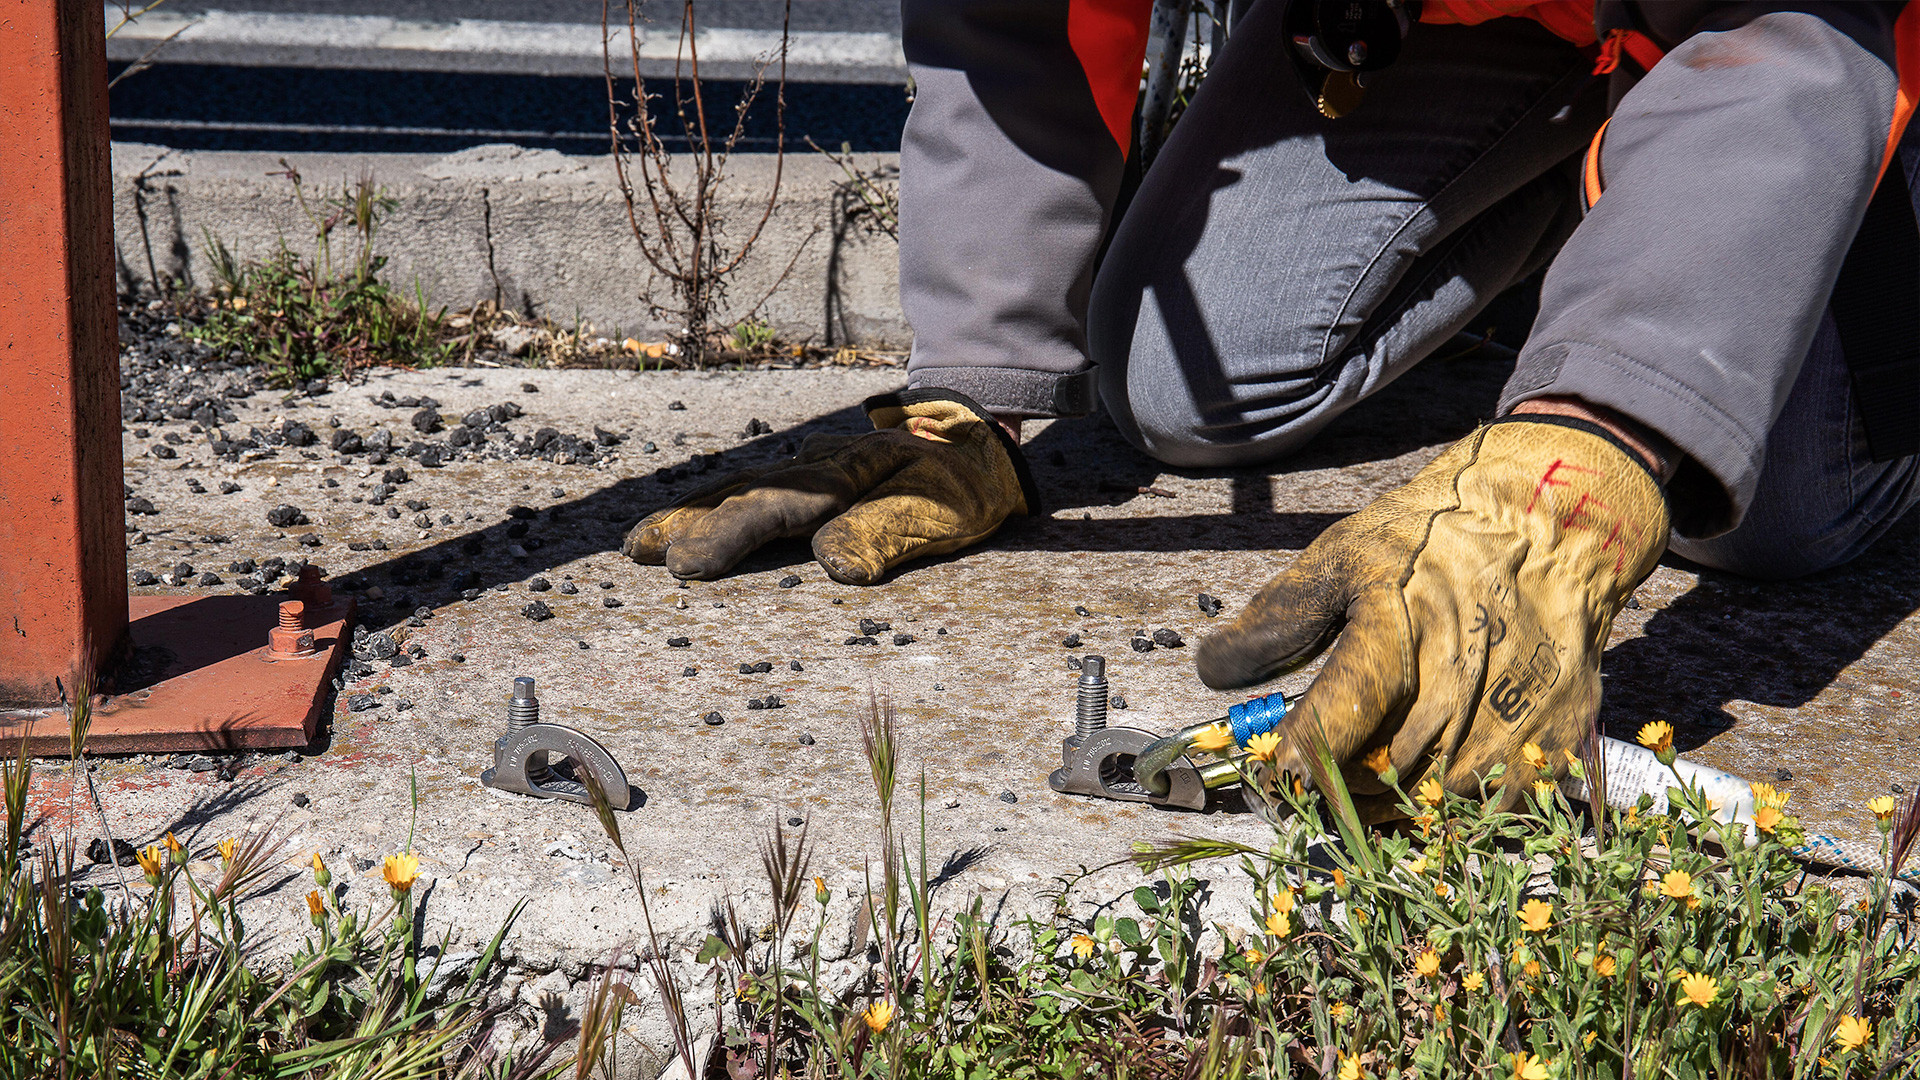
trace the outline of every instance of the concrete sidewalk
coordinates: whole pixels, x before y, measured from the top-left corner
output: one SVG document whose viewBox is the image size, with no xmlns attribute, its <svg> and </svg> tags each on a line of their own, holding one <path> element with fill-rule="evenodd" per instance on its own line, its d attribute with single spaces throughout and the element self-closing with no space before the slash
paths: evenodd
<svg viewBox="0 0 1920 1080">
<path fill-rule="evenodd" d="M 390 258 L 382 277 L 402 291 L 422 287 L 431 304 L 458 310 L 485 299 L 571 327 L 583 319 L 616 341 L 628 333 L 657 341 L 664 325 L 651 311 L 649 300 L 671 305 L 671 294 L 650 270 L 635 242 L 611 161 L 501 144 L 476 147 L 450 155 L 270 153 L 178 150 L 144 143 L 113 144 L 116 261 L 123 292 L 163 280 L 207 287 L 215 281 L 208 262 L 209 240 L 219 240 L 240 260 L 268 258 L 284 244 L 301 256 L 313 256 L 315 227 L 300 210 L 286 168 L 298 169 L 315 212 L 345 184 L 367 175 L 399 201 L 376 235 L 376 251 Z M 779 163 L 768 153 L 734 156 L 717 208 L 726 244 L 745 238 L 762 216 L 779 169 L 779 209 L 730 283 L 722 316 L 728 323 L 753 313 L 773 324 L 787 340 L 825 345 L 902 346 L 909 338 L 897 291 L 897 244 L 846 215 L 846 175 L 832 162 L 801 145 Z M 896 166 L 897 155 L 857 155 L 861 169 Z M 639 220 L 650 221 L 643 191 Z"/>
<path fill-rule="evenodd" d="M 685 586 L 616 554 L 624 523 L 729 468 L 770 459 L 806 433 L 863 430 L 855 402 L 897 382 L 894 372 L 647 373 L 449 370 L 393 373 L 297 403 L 256 394 L 233 429 L 297 418 L 325 435 L 329 423 L 410 438 L 409 413 L 368 399 L 432 396 L 450 416 L 512 400 L 526 413 L 509 427 L 584 432 L 597 425 L 627 438 L 594 466 L 531 461 L 416 467 L 383 505 L 372 505 L 383 471 L 362 458 L 290 450 L 235 465 L 214 460 L 182 421 L 125 436 L 127 480 L 158 512 L 138 519 L 129 568 L 159 573 L 183 561 L 232 579 L 230 560 L 307 555 L 362 600 L 371 630 L 404 629 L 423 656 L 345 684 L 321 742 L 296 759 L 256 758 L 230 782 L 156 758 L 104 762 L 98 774 L 116 833 L 143 843 L 172 828 L 202 851 L 220 838 L 271 824 L 289 835 L 287 878 L 248 902 L 248 924 L 282 954 L 306 931 L 304 860 L 321 851 L 358 905 L 383 898 L 377 860 L 414 838 L 432 930 L 457 925 L 456 949 L 485 938 L 515 901 L 530 902 L 510 945 L 518 1030 L 539 1030 L 538 996 L 551 990 L 577 1012 L 590 967 L 641 941 L 638 907 L 585 808 L 500 794 L 479 786 L 514 675 L 537 677 L 547 719 L 584 728 L 607 744 L 646 799 L 621 824 L 655 891 L 654 914 L 688 974 L 716 901 L 763 895 L 756 845 L 772 820 L 810 820 L 818 872 L 834 892 L 837 979 L 865 971 L 849 919 L 878 846 L 876 809 L 856 723 L 872 691 L 891 695 L 900 715 L 903 827 L 917 836 L 917 776 L 926 771 L 929 859 L 943 865 L 942 909 L 985 895 L 1002 918 L 1045 910 L 1057 877 L 1123 857 L 1133 842 L 1181 832 L 1263 843 L 1268 833 L 1255 816 L 1227 808 L 1200 815 L 1054 795 L 1045 786 L 1073 712 L 1068 656 L 1100 652 L 1127 707 L 1113 721 L 1160 730 L 1218 714 L 1243 695 L 1209 692 L 1194 677 L 1190 647 L 1210 630 L 1195 594 L 1221 597 L 1227 617 L 1328 524 L 1398 484 L 1489 409 L 1506 372 L 1497 362 L 1471 359 L 1430 362 L 1339 422 L 1301 457 L 1269 472 L 1169 472 L 1138 455 L 1093 419 L 1030 426 L 1028 450 L 1047 508 L 971 554 L 911 567 L 880 587 L 853 589 L 829 581 L 798 542 L 761 553 L 726 580 Z M 1920 683 L 1920 529 L 1911 519 L 1855 565 L 1805 582 L 1758 585 L 1666 562 L 1640 590 L 1613 630 L 1603 719 L 1617 734 L 1669 719 L 1689 756 L 1782 787 L 1810 827 L 1860 839 L 1871 835 L 1863 800 L 1920 777 L 1914 702 Z M 56 770 L 36 790 L 37 841 L 92 827 Z M 1085 882 L 1069 899 L 1082 915 L 1142 882 L 1121 866 Z M 1233 867 L 1201 868 L 1216 894 L 1207 918 L 1247 925 Z M 1188 645 L 1135 653 L 1129 640 L 1166 627 Z M 313 523 L 292 531 L 268 525 L 268 509 L 296 505 Z M 632 1014 L 640 1042 L 665 1045 L 656 1016 Z M 172 460 L 148 453 L 170 433 L 183 436 Z M 860 645 L 861 619 L 891 624 Z M 419 820 L 410 819 L 409 778 L 418 776 Z M 554 613 L 540 622 L 522 614 L 537 599 Z M 1298 691 L 1311 671 L 1278 684 Z"/>
</svg>

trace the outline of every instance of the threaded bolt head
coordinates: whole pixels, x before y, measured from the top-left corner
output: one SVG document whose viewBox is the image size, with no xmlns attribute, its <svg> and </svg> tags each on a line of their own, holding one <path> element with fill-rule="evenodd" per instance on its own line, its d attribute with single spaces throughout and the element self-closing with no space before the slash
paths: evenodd
<svg viewBox="0 0 1920 1080">
<path fill-rule="evenodd" d="M 278 606 L 278 624 L 283 629 L 297 631 L 305 629 L 305 605 L 303 601 L 298 600 L 282 601 Z"/>
<path fill-rule="evenodd" d="M 514 679 L 512 697 L 517 700 L 535 700 L 535 678 L 522 676 Z"/>
</svg>

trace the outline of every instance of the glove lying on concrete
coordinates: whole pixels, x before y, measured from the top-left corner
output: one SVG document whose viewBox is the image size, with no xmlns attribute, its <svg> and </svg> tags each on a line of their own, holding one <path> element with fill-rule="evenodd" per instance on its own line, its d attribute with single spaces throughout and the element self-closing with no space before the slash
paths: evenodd
<svg viewBox="0 0 1920 1080">
<path fill-rule="evenodd" d="M 1409 791 L 1430 775 L 1456 794 L 1478 795 L 1480 779 L 1497 762 L 1507 766 L 1497 802 L 1516 805 L 1536 775 L 1522 748 L 1535 742 L 1549 758 L 1542 775 L 1558 773 L 1589 729 L 1599 705 L 1599 662 L 1615 615 L 1664 550 L 1670 522 L 1660 486 L 1642 460 L 1600 429 L 1584 422 L 1531 416 L 1495 421 L 1450 448 L 1402 487 L 1328 529 L 1286 570 L 1260 590 L 1238 618 L 1202 643 L 1196 658 L 1201 679 L 1214 689 L 1251 685 L 1306 663 L 1339 634 L 1324 667 L 1282 724 L 1283 746 L 1254 776 L 1271 813 L 1282 807 L 1275 786 L 1286 773 L 1305 780 L 1316 719 L 1364 817 L 1377 821 L 1397 815 L 1394 796 L 1378 777 L 1390 762 Z"/>
<path fill-rule="evenodd" d="M 863 406 L 877 430 L 861 436 L 810 435 L 793 459 L 726 478 L 639 522 L 627 535 L 621 551 L 641 564 L 665 565 L 676 578 L 710 579 L 723 575 L 747 555 L 771 540 L 812 535 L 815 557 L 833 580 L 852 585 L 872 584 L 909 559 L 945 554 L 987 539 L 1010 515 L 1036 513 L 1039 499 L 1018 447 L 982 407 L 958 392 L 925 388 L 869 398 Z"/>
</svg>

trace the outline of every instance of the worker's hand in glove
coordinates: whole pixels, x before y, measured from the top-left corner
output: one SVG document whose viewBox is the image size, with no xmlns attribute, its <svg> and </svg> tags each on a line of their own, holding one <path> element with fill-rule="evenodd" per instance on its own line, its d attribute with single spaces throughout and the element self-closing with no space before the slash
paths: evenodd
<svg viewBox="0 0 1920 1080">
<path fill-rule="evenodd" d="M 1281 724 L 1282 746 L 1254 775 L 1275 812 L 1280 777 L 1311 778 L 1312 739 L 1322 731 L 1364 816 L 1374 820 L 1396 816 L 1393 795 L 1378 776 L 1391 763 L 1408 791 L 1430 776 L 1458 795 L 1478 795 L 1481 779 L 1497 762 L 1507 765 L 1495 803 L 1515 806 L 1534 779 L 1565 771 L 1565 751 L 1580 746 L 1598 709 L 1600 657 L 1617 611 L 1664 551 L 1670 523 L 1660 487 L 1643 460 L 1594 425 L 1531 417 L 1494 421 L 1447 450 L 1405 485 L 1328 529 L 1287 569 L 1258 592 L 1241 615 L 1201 644 L 1196 661 L 1202 680 L 1214 689 L 1252 685 L 1309 661 L 1339 635 L 1323 668 Z M 1530 742 L 1544 752 L 1544 766 L 1525 750 Z"/>
<path fill-rule="evenodd" d="M 791 460 L 729 477 L 641 520 L 626 536 L 621 552 L 643 564 L 664 564 L 676 578 L 709 579 L 723 575 L 747 555 L 771 540 L 812 535 L 815 558 L 834 580 L 855 586 L 876 583 L 891 569 L 911 559 L 948 553 L 987 539 L 1011 515 L 1038 512 L 1037 496 L 1022 455 L 1010 436 L 978 404 L 953 390 L 923 389 L 872 397 L 863 406 L 877 430 L 861 436 L 810 436 Z"/>
</svg>

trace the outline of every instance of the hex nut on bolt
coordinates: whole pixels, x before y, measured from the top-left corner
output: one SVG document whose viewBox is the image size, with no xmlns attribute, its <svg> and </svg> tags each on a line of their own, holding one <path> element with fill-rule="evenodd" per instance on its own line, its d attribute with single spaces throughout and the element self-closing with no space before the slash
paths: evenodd
<svg viewBox="0 0 1920 1080">
<path fill-rule="evenodd" d="M 298 599 L 279 603 L 279 623 L 269 631 L 268 659 L 291 659 L 312 656 L 318 652 L 313 632 L 305 626 L 305 616 L 306 604 Z"/>
</svg>

